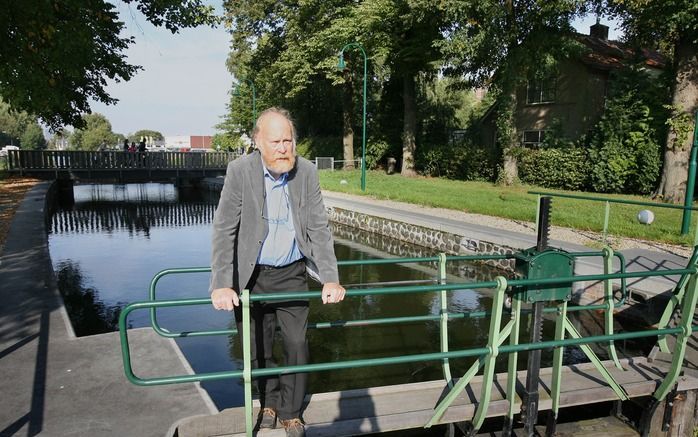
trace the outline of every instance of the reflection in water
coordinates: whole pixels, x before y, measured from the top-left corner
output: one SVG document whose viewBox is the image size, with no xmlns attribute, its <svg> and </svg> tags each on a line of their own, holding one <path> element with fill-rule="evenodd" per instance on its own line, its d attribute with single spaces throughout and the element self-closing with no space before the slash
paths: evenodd
<svg viewBox="0 0 698 437">
<path fill-rule="evenodd" d="M 96 289 L 85 285 L 88 281 L 83 274 L 79 265 L 69 261 L 61 261 L 57 266 L 56 270 L 57 284 L 62 294 L 66 310 L 70 317 L 76 336 L 90 335 L 115 331 L 118 327 L 119 311 L 127 304 L 115 305 L 107 305 L 99 299 L 99 293 Z"/>
<path fill-rule="evenodd" d="M 217 193 L 178 190 L 166 184 L 80 186 L 74 188 L 74 204 L 57 210 L 52 219 L 49 240 L 51 255 L 68 311 L 79 336 L 116 330 L 118 311 L 127 302 L 148 300 L 148 283 L 156 273 L 166 268 L 207 266 L 210 258 L 210 223 L 217 200 Z M 439 325 L 437 321 L 415 323 L 309 330 L 311 362 L 316 363 L 437 352 L 439 348 Z M 311 300 L 309 321 L 313 323 L 439 314 L 440 305 L 438 292 L 393 295 L 374 295 L 348 298 L 340 305 L 322 305 L 318 299 Z M 442 377 L 440 361 L 311 373 L 309 387 L 313 393 L 438 379 Z M 394 257 L 417 257 L 435 255 L 432 249 L 410 245 L 343 226 L 334 226 L 337 259 L 348 260 Z M 178 339 L 177 342 L 196 374 L 239 369 L 242 355 L 238 337 L 211 336 Z M 342 284 L 372 284 L 372 288 L 387 282 L 420 281 L 434 283 L 438 271 L 434 263 L 397 265 L 365 265 L 339 268 Z M 163 327 L 173 332 L 222 329 L 234 326 L 232 314 L 213 310 L 210 305 L 158 309 L 158 319 Z M 157 299 L 208 298 L 209 274 L 165 276 L 158 284 Z M 449 348 L 457 350 L 484 346 L 487 341 L 489 318 L 462 318 L 449 321 Z M 448 309 L 455 313 L 491 310 L 491 290 L 471 290 L 465 283 L 463 288 L 449 293 Z M 241 405 L 243 397 L 241 380 L 207 382 L 202 384 L 219 408 Z M 449 267 L 449 282 L 489 280 L 501 272 L 487 267 L 461 262 Z M 136 311 L 129 316 L 129 323 L 135 327 L 148 326 L 148 311 Z M 450 360 L 454 375 L 462 375 L 475 359 Z M 521 342 L 528 338 L 529 316 L 523 316 Z M 552 338 L 553 320 L 546 320 L 543 331 L 546 338 Z M 573 349 L 567 349 L 566 359 L 579 360 Z M 506 359 L 500 359 L 497 370 L 506 371 Z M 526 354 L 520 354 L 520 369 L 526 365 Z M 543 355 L 543 363 L 549 362 L 550 352 Z M 311 289 L 319 290 L 319 284 L 311 284 Z"/>
</svg>

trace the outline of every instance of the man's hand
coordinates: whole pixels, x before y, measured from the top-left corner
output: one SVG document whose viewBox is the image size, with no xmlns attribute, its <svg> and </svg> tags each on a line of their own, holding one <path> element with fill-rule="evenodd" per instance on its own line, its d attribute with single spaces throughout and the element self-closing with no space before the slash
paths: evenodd
<svg viewBox="0 0 698 437">
<path fill-rule="evenodd" d="M 332 303 L 337 303 L 343 300 L 345 295 L 346 291 L 339 283 L 327 283 L 323 285 L 322 298 L 323 304 Z"/>
<path fill-rule="evenodd" d="M 221 288 L 213 290 L 211 294 L 211 298 L 213 307 L 217 310 L 223 310 L 232 311 L 235 306 L 239 306 L 239 299 L 237 293 L 231 288 Z"/>
</svg>

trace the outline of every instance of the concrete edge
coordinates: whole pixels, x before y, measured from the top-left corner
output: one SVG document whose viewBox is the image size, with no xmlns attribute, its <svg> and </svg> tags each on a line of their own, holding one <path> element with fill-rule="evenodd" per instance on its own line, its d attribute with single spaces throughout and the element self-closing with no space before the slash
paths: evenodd
<svg viewBox="0 0 698 437">
<path fill-rule="evenodd" d="M 44 236 L 40 249 L 45 253 L 46 257 L 49 261 L 45 267 L 47 276 L 48 288 L 57 300 L 59 307 L 57 309 L 64 323 L 65 332 L 69 340 L 73 340 L 77 339 L 75 332 L 66 309 L 64 300 L 57 286 L 57 280 L 53 266 L 48 242 L 49 224 L 51 213 L 51 204 L 55 195 L 56 185 L 56 181 L 44 181 L 38 183 L 27 192 L 19 207 L 28 209 L 31 214 L 40 214 L 42 217 L 43 236 Z M 11 233 L 15 232 L 14 227 L 11 226 L 9 232 Z M 36 202 L 42 198 L 44 202 Z"/>
<path fill-rule="evenodd" d="M 69 341 L 79 341 L 80 337 L 76 335 L 65 306 L 64 300 L 57 285 L 57 280 L 53 266 L 48 242 L 49 226 L 52 209 L 51 205 L 55 195 L 56 181 L 41 182 L 30 189 L 20 203 L 19 207 L 28 209 L 35 214 L 41 214 L 44 238 L 41 245 L 41 250 L 45 252 L 48 263 L 45 267 L 49 290 L 58 300 L 58 311 L 63 319 L 66 336 Z M 194 384 L 211 415 L 219 412 L 209 395 L 201 386 L 200 382 L 195 382 Z M 194 371 L 174 339 L 167 339 L 188 374 L 194 374 Z M 191 418 L 183 418 L 172 424 L 165 437 L 172 437 L 180 422 Z M 135 329 L 151 329 L 146 327 Z M 13 232 L 12 225 L 9 232 Z M 39 202 L 42 198 L 44 202 Z"/>
</svg>

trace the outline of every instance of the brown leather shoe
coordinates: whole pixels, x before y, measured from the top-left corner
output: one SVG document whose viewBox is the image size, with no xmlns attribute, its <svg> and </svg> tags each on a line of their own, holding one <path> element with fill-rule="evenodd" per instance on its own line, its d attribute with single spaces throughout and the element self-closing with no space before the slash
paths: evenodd
<svg viewBox="0 0 698 437">
<path fill-rule="evenodd" d="M 263 408 L 259 414 L 259 429 L 275 429 L 277 420 L 277 415 L 275 410 L 271 408 Z"/>
<path fill-rule="evenodd" d="M 292 418 L 294 419 L 282 420 L 281 419 L 281 423 L 286 431 L 286 437 L 305 437 L 305 430 L 303 422 L 298 418 Z"/>
</svg>

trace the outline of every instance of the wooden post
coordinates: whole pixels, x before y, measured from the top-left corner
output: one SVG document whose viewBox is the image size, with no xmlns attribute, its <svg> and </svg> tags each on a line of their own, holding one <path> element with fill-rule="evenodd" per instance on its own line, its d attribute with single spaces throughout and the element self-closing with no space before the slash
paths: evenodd
<svg viewBox="0 0 698 437">
<path fill-rule="evenodd" d="M 658 405 L 652 416 L 648 421 L 648 428 L 643 430 L 643 435 L 662 437 L 689 437 L 694 435 L 693 430 L 696 424 L 696 419 L 695 415 L 697 394 L 697 390 L 690 390 L 688 391 L 679 391 L 672 400 L 669 396 Z M 667 407 L 667 403 L 670 403 L 671 411 L 667 413 L 666 421 L 669 428 L 664 432 L 665 420 L 665 412 Z"/>
</svg>

